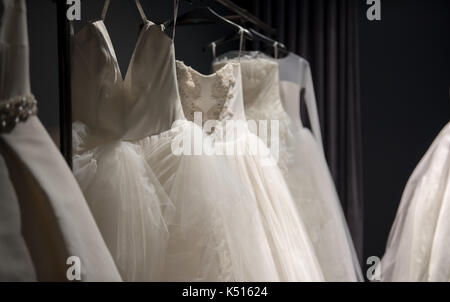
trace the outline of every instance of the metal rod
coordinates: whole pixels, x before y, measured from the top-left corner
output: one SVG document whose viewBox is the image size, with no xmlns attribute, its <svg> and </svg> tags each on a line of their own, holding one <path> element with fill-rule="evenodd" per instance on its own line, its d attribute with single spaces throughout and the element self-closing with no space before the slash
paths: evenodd
<svg viewBox="0 0 450 302">
<path fill-rule="evenodd" d="M 246 10 L 237 5 L 230 0 L 215 0 L 240 16 L 245 20 L 253 24 L 264 31 L 271 36 L 275 36 L 276 34 L 276 30 Z"/>
<path fill-rule="evenodd" d="M 66 1 L 61 1 L 55 0 L 56 4 L 57 18 L 58 52 L 59 82 L 59 109 L 60 131 L 60 150 L 70 168 L 72 168 L 72 118 L 71 95 L 71 70 L 70 41 L 70 22 L 66 16 L 67 6 Z"/>
</svg>

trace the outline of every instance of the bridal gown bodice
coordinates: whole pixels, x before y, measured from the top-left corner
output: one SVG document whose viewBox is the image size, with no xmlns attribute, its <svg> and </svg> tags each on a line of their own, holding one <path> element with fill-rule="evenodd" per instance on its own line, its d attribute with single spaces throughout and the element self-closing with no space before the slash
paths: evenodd
<svg viewBox="0 0 450 302">
<path fill-rule="evenodd" d="M 177 70 L 178 82 L 182 104 L 186 118 L 195 122 L 195 114 L 202 113 L 204 128 L 209 120 L 215 121 L 204 130 L 208 139 L 212 140 L 214 148 L 221 150 L 219 158 L 229 166 L 238 172 L 240 182 L 249 188 L 261 213 L 264 226 L 281 280 L 286 281 L 322 281 L 323 277 L 312 246 L 302 221 L 295 210 L 295 206 L 287 186 L 275 161 L 261 139 L 250 132 L 245 119 L 244 105 L 242 97 L 241 67 L 239 63 L 227 63 L 211 75 L 204 75 L 196 71 L 182 62 L 177 61 Z M 230 122 L 242 126 L 232 135 L 228 134 Z M 259 149 L 260 153 L 255 153 L 251 151 Z M 248 248 L 259 249 L 249 245 Z"/>
<path fill-rule="evenodd" d="M 124 78 L 120 71 L 116 55 L 104 22 L 100 21 L 89 23 L 74 36 L 72 62 L 73 139 L 74 157 L 74 173 L 81 187 L 108 246 L 124 279 L 128 281 L 158 281 L 161 276 L 164 264 L 165 250 L 169 238 L 168 225 L 174 206 L 143 156 L 143 150 L 136 142 L 148 136 L 169 130 L 181 109 L 176 107 L 176 103 L 169 101 L 177 96 L 176 83 L 165 80 L 165 75 L 172 73 L 175 67 L 171 62 L 169 49 L 173 47 L 171 39 L 162 32 L 160 27 L 147 20 L 142 27 L 127 71 Z"/>
<path fill-rule="evenodd" d="M 240 62 L 242 73 L 242 79 L 245 114 L 248 120 L 275 120 L 279 122 L 279 127 L 269 131 L 269 138 L 267 142 L 269 146 L 278 140 L 279 149 L 278 164 L 288 185 L 297 207 L 297 212 L 304 222 L 309 235 L 311 239 L 324 276 L 327 281 L 353 281 L 362 280 L 362 277 L 354 248 L 336 191 L 322 151 L 309 130 L 298 126 L 290 117 L 284 108 L 280 97 L 279 76 L 279 67 L 277 62 L 260 55 L 254 51 L 239 58 L 223 59 L 227 57 L 227 53 L 212 66 L 218 70 L 230 62 Z"/>
<path fill-rule="evenodd" d="M 104 22 L 100 20 L 88 24 L 74 37 L 72 79 L 72 97 L 75 101 L 73 108 L 73 118 L 94 130 L 101 136 L 114 139 L 133 140 L 160 133 L 169 129 L 180 112 L 175 103 L 166 101 L 176 97 L 176 84 L 165 80 L 166 75 L 172 73 L 175 68 L 170 59 L 171 39 L 161 31 L 161 27 L 149 21 L 144 24 L 140 32 L 126 73 L 122 76 L 113 45 Z"/>
<path fill-rule="evenodd" d="M 0 77 L 2 85 L 0 87 L 0 196 L 0 263 L 0 281 L 68 281 L 69 257 L 76 256 L 80 261 L 81 281 L 121 281 L 116 267 L 87 206 L 84 198 L 69 168 L 36 115 L 37 103 L 30 91 L 29 60 L 29 52 L 25 0 L 0 0 Z"/>
<path fill-rule="evenodd" d="M 450 234 L 450 224 L 449 220 L 450 208 L 450 124 L 447 124 L 441 131 L 419 163 L 410 177 L 404 190 L 402 196 L 395 220 L 390 232 L 385 253 L 380 264 L 381 274 L 381 280 L 389 282 L 450 282 L 450 262 L 449 258 Z"/>
</svg>

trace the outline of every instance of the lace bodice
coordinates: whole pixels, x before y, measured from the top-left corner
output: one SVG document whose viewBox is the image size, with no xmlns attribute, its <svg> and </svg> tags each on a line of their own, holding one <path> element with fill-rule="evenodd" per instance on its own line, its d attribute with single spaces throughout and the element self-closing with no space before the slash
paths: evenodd
<svg viewBox="0 0 450 302">
<path fill-rule="evenodd" d="M 185 116 L 189 121 L 194 121 L 194 113 L 198 112 L 202 114 L 202 120 L 203 124 L 208 120 L 214 120 L 221 122 L 232 119 L 241 120 L 245 120 L 245 116 L 243 108 L 240 68 L 239 64 L 233 63 L 225 65 L 214 73 L 210 75 L 203 75 L 186 65 L 181 61 L 177 61 L 177 76 L 181 101 Z"/>
<path fill-rule="evenodd" d="M 267 146 L 271 147 L 275 140 L 279 138 L 279 159 L 278 164 L 284 175 L 288 175 L 288 167 L 292 162 L 292 151 L 288 140 L 292 138 L 289 127 L 290 127 L 289 117 L 282 105 L 279 90 L 278 67 L 277 63 L 265 58 L 252 56 L 251 54 L 241 57 L 240 61 L 242 76 L 243 95 L 246 119 L 250 120 L 259 121 L 267 121 L 268 129 L 267 133 L 268 137 Z M 239 58 L 235 58 L 228 61 L 218 61 L 212 66 L 216 70 L 222 68 L 226 63 L 239 61 Z M 270 122 L 276 119 L 279 123 L 278 132 L 275 132 Z"/>
<path fill-rule="evenodd" d="M 243 93 L 245 113 L 248 119 L 253 119 L 258 120 L 265 119 L 269 120 L 273 119 L 284 120 L 288 119 L 288 116 L 284 110 L 281 101 L 279 91 L 278 67 L 277 63 L 264 58 L 243 56 L 240 61 L 242 76 Z M 228 62 L 236 62 L 240 59 L 235 58 L 230 61 L 219 61 L 214 64 L 214 69 L 217 70 L 223 67 Z"/>
</svg>

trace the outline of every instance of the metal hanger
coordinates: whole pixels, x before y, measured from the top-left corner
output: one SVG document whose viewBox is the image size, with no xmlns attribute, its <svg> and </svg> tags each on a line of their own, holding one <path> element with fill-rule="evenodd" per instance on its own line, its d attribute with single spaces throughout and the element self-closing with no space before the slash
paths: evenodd
<svg viewBox="0 0 450 302">
<path fill-rule="evenodd" d="M 278 59 L 278 52 L 280 51 L 286 54 L 290 52 L 289 51 L 284 44 L 264 35 L 253 29 L 248 29 L 252 36 L 245 36 L 246 39 L 252 41 L 257 41 L 262 42 L 269 45 L 273 47 L 274 51 L 274 57 Z M 213 53 L 213 57 L 215 57 L 216 47 L 226 44 L 230 42 L 238 40 L 240 37 L 238 33 L 235 33 L 222 37 L 208 44 L 204 49 L 211 48 Z"/>
<path fill-rule="evenodd" d="M 221 23 L 232 27 L 238 31 L 243 30 L 246 37 L 249 38 L 252 36 L 251 32 L 239 25 L 223 17 L 207 6 L 197 6 L 189 11 L 177 17 L 176 25 L 181 25 L 204 24 L 217 23 Z M 173 26 L 174 20 L 170 20 L 163 23 L 164 27 L 168 27 Z"/>
</svg>

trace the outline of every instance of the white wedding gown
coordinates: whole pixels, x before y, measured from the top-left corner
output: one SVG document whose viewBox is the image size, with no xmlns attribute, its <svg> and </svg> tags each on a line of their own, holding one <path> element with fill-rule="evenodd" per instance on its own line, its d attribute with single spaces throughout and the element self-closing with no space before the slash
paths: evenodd
<svg viewBox="0 0 450 302">
<path fill-rule="evenodd" d="M 26 4 L 24 0 L 0 0 L 0 99 L 0 262 L 0 281 L 68 281 L 73 265 L 70 257 L 78 256 L 81 281 L 121 281 L 118 271 L 97 227 L 79 187 L 63 157 L 36 115 L 38 103 L 31 94 L 29 68 L 29 48 Z"/>
<path fill-rule="evenodd" d="M 280 95 L 278 69 L 278 64 L 272 60 L 266 59 L 256 52 L 249 52 L 239 59 L 235 58 L 226 59 L 229 54 L 225 54 L 213 66 L 216 70 L 221 68 L 230 62 L 240 62 L 242 70 L 243 90 L 245 113 L 248 120 L 279 120 L 279 155 L 278 164 L 288 185 L 297 207 L 297 212 L 302 219 L 313 245 L 324 276 L 326 281 L 362 281 L 362 276 L 354 248 L 345 219 L 321 146 L 313 136 L 309 129 L 301 127 L 291 119 L 283 107 Z M 276 138 L 272 136 L 268 143 L 269 148 Z"/>
<path fill-rule="evenodd" d="M 179 89 L 184 112 L 188 120 L 195 120 L 194 112 L 200 112 L 204 121 L 215 121 L 213 129 L 205 129 L 206 139 L 211 140 L 213 150 L 223 150 L 223 154 L 218 156 L 226 165 L 238 172 L 239 181 L 248 188 L 257 202 L 257 207 L 262 216 L 264 226 L 281 281 L 323 281 L 323 276 L 308 235 L 304 225 L 297 213 L 294 203 L 281 173 L 269 151 L 262 141 L 245 127 L 233 135 L 228 136 L 221 131 L 225 128 L 228 121 L 240 122 L 246 125 L 243 103 L 240 65 L 237 63 L 227 64 L 212 75 L 204 75 L 187 66 L 183 62 L 177 61 L 177 72 Z M 245 230 L 246 226 L 239 221 L 233 219 L 237 229 Z M 244 250 L 257 250 L 260 248 L 249 243 L 244 246 Z M 257 154 L 251 152 L 255 149 L 263 151 Z M 226 153 L 225 150 L 234 150 L 234 154 Z"/>
<path fill-rule="evenodd" d="M 75 36 L 73 73 L 74 129 L 74 158 L 75 174 L 84 192 L 101 231 L 125 281 L 280 281 L 278 273 L 256 203 L 247 188 L 240 183 L 234 171 L 216 157 L 177 154 L 171 146 L 185 133 L 189 136 L 203 135 L 201 128 L 184 118 L 177 87 L 173 41 L 157 26 L 147 20 L 141 31 L 125 79 L 121 76 L 112 44 L 103 21 L 90 23 Z"/>
<path fill-rule="evenodd" d="M 159 53 L 160 57 L 155 60 L 152 37 L 160 31 L 159 26 L 147 21 L 141 30 L 127 74 L 122 78 L 115 53 L 104 22 L 100 20 L 88 24 L 74 36 L 72 60 L 72 76 L 74 173 L 81 187 L 102 234 L 125 281 L 157 281 L 163 271 L 165 252 L 169 237 L 168 226 L 175 208 L 144 158 L 142 149 L 132 141 L 169 129 L 171 125 L 169 118 L 175 110 L 168 112 L 158 125 L 150 122 L 162 114 L 158 109 L 159 103 L 149 104 L 148 99 L 155 98 L 155 89 L 164 85 L 148 67 L 157 68 L 156 63 L 167 59 L 167 55 Z M 160 104 L 166 101 L 161 98 L 157 98 Z"/>
<path fill-rule="evenodd" d="M 428 281 L 445 282 L 450 282 L 450 178 L 450 122 L 444 128 L 434 141 L 411 175 L 404 190 L 394 223 L 391 229 L 385 253 L 381 262 L 381 280 L 393 282 L 424 282 Z"/>
</svg>

